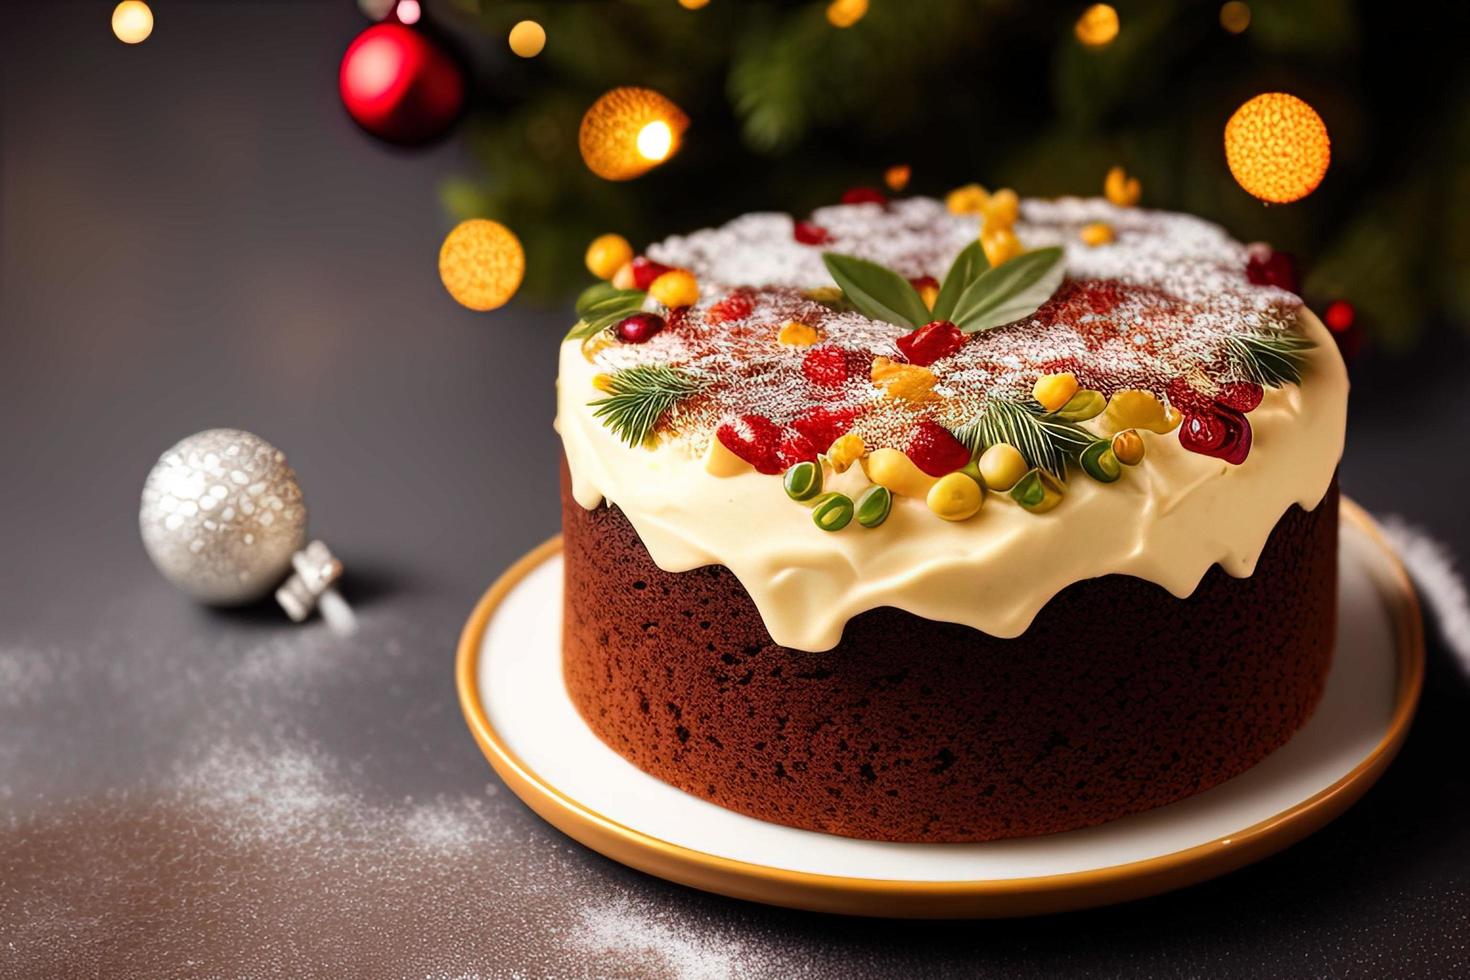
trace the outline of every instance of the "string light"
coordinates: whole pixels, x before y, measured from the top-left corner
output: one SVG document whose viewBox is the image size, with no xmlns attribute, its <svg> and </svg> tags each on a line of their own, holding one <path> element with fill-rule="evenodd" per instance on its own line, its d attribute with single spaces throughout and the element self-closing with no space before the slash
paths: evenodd
<svg viewBox="0 0 1470 980">
<path fill-rule="evenodd" d="M 1266 93 L 1252 98 L 1235 111 L 1225 126 L 1224 140 L 1227 163 L 1232 174 L 1243 189 L 1263 201 L 1271 203 L 1289 203 L 1305 197 L 1319 186 L 1330 164 L 1330 141 L 1324 121 L 1311 106 L 1297 97 L 1284 93 Z"/>
<path fill-rule="evenodd" d="M 579 134 L 579 145 L 584 161 L 592 172 L 607 180 L 628 180 L 639 176 L 676 154 L 689 119 L 679 107 L 658 92 L 646 88 L 624 87 L 611 90 L 594 102 L 584 115 Z"/>
<path fill-rule="evenodd" d="M 869 0 L 833 0 L 828 6 L 826 12 L 827 19 L 832 26 L 839 28 L 849 28 L 856 24 L 867 14 L 869 7 Z"/>
<path fill-rule="evenodd" d="M 518 237 L 501 223 L 485 219 L 471 219 L 460 223 L 445 238 L 439 254 L 439 273 L 445 288 L 456 301 L 472 310 L 489 311 L 502 306 L 511 299 L 520 287 L 525 272 L 525 253 Z"/>
<path fill-rule="evenodd" d="M 508 40 L 511 50 L 521 58 L 532 58 L 540 54 L 546 44 L 546 34 L 544 28 L 538 22 L 531 20 L 522 20 L 514 25 L 509 33 Z"/>
<path fill-rule="evenodd" d="M 138 44 L 150 37 L 154 24 L 152 12 L 148 5 L 140 0 L 123 0 L 114 9 L 111 19 L 111 27 L 116 37 L 121 41 L 128 44 Z"/>
<path fill-rule="evenodd" d="M 1079 16 L 1074 28 L 1076 36 L 1081 43 L 1090 47 L 1103 47 L 1111 43 L 1118 35 L 1120 28 L 1119 16 L 1115 8 L 1108 4 L 1098 3 L 1089 7 Z"/>
<path fill-rule="evenodd" d="M 1251 20 L 1251 11 L 1248 4 L 1239 0 L 1230 0 L 1220 7 L 1219 21 L 1223 29 L 1232 34 L 1242 34 L 1248 27 Z"/>
</svg>

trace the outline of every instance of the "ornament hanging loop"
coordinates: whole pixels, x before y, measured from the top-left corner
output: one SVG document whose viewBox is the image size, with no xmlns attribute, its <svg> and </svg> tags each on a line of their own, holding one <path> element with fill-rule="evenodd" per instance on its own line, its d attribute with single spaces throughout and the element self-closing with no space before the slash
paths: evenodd
<svg viewBox="0 0 1470 980">
<path fill-rule="evenodd" d="M 347 636 L 356 631 L 356 620 L 351 608 L 335 587 L 343 572 L 343 565 L 322 541 L 314 540 L 304 548 L 294 553 L 291 559 L 293 574 L 275 593 L 277 602 L 294 622 L 301 622 L 308 618 L 313 610 L 319 609 L 328 625 L 334 632 Z"/>
</svg>

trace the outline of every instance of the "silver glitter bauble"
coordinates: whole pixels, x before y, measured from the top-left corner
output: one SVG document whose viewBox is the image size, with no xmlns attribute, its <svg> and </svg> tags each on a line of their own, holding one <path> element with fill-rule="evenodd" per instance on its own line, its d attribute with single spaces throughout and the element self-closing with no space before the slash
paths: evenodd
<svg viewBox="0 0 1470 980">
<path fill-rule="evenodd" d="M 162 455 L 144 483 L 140 513 L 140 526 L 145 549 L 162 574 L 173 584 L 203 602 L 224 605 L 254 601 L 279 584 L 290 568 L 292 555 L 305 544 L 307 511 L 296 478 L 283 453 L 256 435 L 237 429 L 210 429 L 185 438 Z"/>
</svg>

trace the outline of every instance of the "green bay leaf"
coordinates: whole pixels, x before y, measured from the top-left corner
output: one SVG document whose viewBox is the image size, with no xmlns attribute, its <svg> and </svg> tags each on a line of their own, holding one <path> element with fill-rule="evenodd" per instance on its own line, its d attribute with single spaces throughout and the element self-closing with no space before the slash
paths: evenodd
<svg viewBox="0 0 1470 980">
<path fill-rule="evenodd" d="M 961 295 L 950 318 L 965 333 L 976 333 L 1014 322 L 1032 314 L 1051 297 L 1061 283 L 1064 272 L 1063 250 L 1057 246 L 1026 253 L 982 273 Z"/>
<path fill-rule="evenodd" d="M 910 329 L 917 329 L 930 321 L 931 316 L 921 297 L 908 280 L 891 270 L 872 262 L 855 257 L 833 253 L 824 253 L 823 261 L 834 280 L 852 304 L 864 315 Z"/>
<path fill-rule="evenodd" d="M 944 279 L 931 313 L 933 320 L 950 320 L 956 305 L 964 291 L 982 274 L 990 267 L 978 239 L 959 252 Z"/>
</svg>

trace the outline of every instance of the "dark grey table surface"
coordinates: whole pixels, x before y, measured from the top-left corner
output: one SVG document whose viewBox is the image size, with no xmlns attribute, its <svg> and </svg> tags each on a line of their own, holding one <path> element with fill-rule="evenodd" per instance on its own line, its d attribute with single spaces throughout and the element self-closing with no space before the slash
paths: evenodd
<svg viewBox="0 0 1470 980">
<path fill-rule="evenodd" d="M 411 156 L 384 151 L 351 128 L 335 98 L 335 60 L 362 20 L 351 4 L 159 4 L 156 35 L 136 50 L 109 37 L 106 3 L 7 5 L 0 33 L 0 246 L 0 538 L 7 558 L 0 593 L 0 975 L 17 976 L 1024 975 L 1470 975 L 1470 787 L 1465 758 L 1470 682 L 1436 641 L 1420 715 L 1399 761 L 1358 806 L 1300 846 L 1224 879 L 1130 906 L 1028 921 L 939 924 L 857 921 L 752 906 L 672 886 L 601 859 L 545 826 L 498 784 L 461 722 L 451 674 L 455 638 L 476 597 L 508 563 L 557 529 L 552 373 L 566 310 L 473 316 L 444 297 L 433 264 L 447 222 L 436 201 L 436 180 L 464 165 L 451 145 Z M 350 642 L 260 609 L 224 614 L 194 607 L 153 572 L 138 542 L 136 514 L 142 478 L 159 452 L 188 432 L 223 424 L 252 429 L 287 449 L 308 497 L 314 529 L 345 557 L 362 631 Z M 1401 513 L 1467 555 L 1465 341 L 1446 332 L 1408 360 L 1371 353 L 1359 362 L 1343 486 L 1374 513 Z"/>
</svg>

